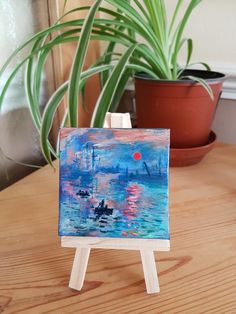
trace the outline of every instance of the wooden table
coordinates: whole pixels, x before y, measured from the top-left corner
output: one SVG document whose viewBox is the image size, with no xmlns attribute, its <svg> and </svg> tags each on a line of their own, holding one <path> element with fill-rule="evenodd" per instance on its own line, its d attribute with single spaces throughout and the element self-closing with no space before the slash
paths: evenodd
<svg viewBox="0 0 236 314">
<path fill-rule="evenodd" d="M 47 166 L 13 185 L 0 193 L 0 302 L 2 313 L 80 313 L 92 314 L 103 313 L 156 313 L 213 313 L 236 313 L 236 146 L 220 144 L 205 159 L 202 163 L 192 167 L 171 169 L 170 183 L 171 251 L 155 254 L 158 262 L 161 293 L 156 295 L 146 295 L 139 251 L 92 250 L 83 292 L 72 291 L 67 287 L 75 250 L 60 248 L 60 239 L 57 234 L 58 206 L 58 174 Z"/>
</svg>

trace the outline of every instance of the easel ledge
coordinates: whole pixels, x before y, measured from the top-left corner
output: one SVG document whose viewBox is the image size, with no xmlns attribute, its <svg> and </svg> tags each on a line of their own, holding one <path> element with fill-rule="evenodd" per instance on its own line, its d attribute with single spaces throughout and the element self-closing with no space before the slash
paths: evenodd
<svg viewBox="0 0 236 314">
<path fill-rule="evenodd" d="M 104 238 L 90 237 L 86 237 L 62 236 L 61 239 L 61 247 L 82 248 L 88 248 L 93 249 L 91 248 L 108 249 L 124 249 L 131 250 L 150 249 L 154 251 L 170 251 L 170 241 L 168 240 L 151 239 L 121 238 Z"/>
</svg>

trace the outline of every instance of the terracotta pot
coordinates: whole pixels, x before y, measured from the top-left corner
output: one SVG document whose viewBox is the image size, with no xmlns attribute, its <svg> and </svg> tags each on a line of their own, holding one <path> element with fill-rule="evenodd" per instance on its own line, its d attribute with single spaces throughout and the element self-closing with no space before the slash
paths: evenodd
<svg viewBox="0 0 236 314">
<path fill-rule="evenodd" d="M 212 101 L 206 90 L 199 84 L 190 80 L 177 81 L 155 80 L 148 78 L 141 74 L 135 76 L 135 81 L 136 99 L 137 121 L 138 128 L 167 128 L 171 130 L 171 147 L 176 148 L 182 148 L 197 147 L 205 145 L 208 141 L 217 104 L 219 100 L 225 75 L 220 73 L 208 71 L 194 70 L 189 70 L 184 73 L 205 79 L 212 89 L 214 94 L 214 101 Z"/>
</svg>

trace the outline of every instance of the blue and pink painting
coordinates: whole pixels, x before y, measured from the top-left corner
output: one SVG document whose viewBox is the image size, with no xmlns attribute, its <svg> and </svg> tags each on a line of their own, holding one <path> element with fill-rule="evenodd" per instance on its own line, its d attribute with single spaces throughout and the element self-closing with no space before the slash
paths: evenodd
<svg viewBox="0 0 236 314">
<path fill-rule="evenodd" d="M 60 131 L 60 197 L 59 236 L 75 236 L 121 238 L 164 239 L 169 239 L 168 179 L 169 159 L 169 130 L 161 129 L 127 129 L 65 128 Z"/>
</svg>

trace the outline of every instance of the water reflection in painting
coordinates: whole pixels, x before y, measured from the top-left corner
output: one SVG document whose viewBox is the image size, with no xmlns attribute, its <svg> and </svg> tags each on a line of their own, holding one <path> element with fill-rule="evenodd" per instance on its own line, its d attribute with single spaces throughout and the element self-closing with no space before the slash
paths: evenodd
<svg viewBox="0 0 236 314">
<path fill-rule="evenodd" d="M 87 128 L 75 129 L 65 128 L 60 131 L 60 206 L 59 235 L 76 236 L 131 238 L 169 239 L 168 182 L 169 138 L 169 131 L 156 129 L 97 129 Z"/>
</svg>

